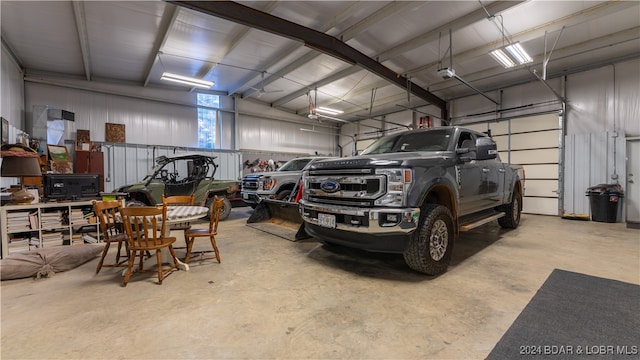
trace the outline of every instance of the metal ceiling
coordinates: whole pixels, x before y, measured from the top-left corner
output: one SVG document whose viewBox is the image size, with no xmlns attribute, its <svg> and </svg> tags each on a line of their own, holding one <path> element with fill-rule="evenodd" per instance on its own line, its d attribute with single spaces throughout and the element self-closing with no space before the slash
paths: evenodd
<svg viewBox="0 0 640 360">
<path fill-rule="evenodd" d="M 187 87 L 176 87 L 159 79 L 164 71 L 215 81 L 212 91 L 262 102 L 267 105 L 303 115 L 309 113 L 309 98 L 317 99 L 317 105 L 343 110 L 342 119 L 355 120 L 428 104 L 443 107 L 444 101 L 474 93 L 474 89 L 485 92 L 528 81 L 538 81 L 536 77 L 545 73 L 548 78 L 640 56 L 640 1 L 421 1 L 392 2 L 376 1 L 243 1 L 236 3 L 137 1 L 4 1 L 0 1 L 1 39 L 25 70 L 26 77 L 42 76 L 194 91 Z M 504 70 L 487 53 L 509 41 L 519 41 L 534 59 L 532 64 Z M 465 82 L 442 78 L 436 70 L 449 66 L 451 41 L 452 67 Z M 235 8 L 235 15 L 223 14 Z"/>
</svg>

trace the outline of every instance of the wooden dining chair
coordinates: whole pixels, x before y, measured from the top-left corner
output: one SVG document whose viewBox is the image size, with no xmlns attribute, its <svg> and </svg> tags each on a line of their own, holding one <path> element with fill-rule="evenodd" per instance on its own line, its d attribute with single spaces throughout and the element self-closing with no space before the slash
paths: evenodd
<svg viewBox="0 0 640 360">
<path fill-rule="evenodd" d="M 163 219 L 167 220 L 167 212 L 169 206 L 193 206 L 195 201 L 195 195 L 187 196 L 183 196 L 179 195 L 166 197 L 163 194 L 162 198 L 163 208 Z M 182 231 L 185 235 L 185 243 L 186 241 L 186 231 L 191 228 L 190 222 L 182 222 L 178 223 L 174 223 L 169 226 L 165 229 L 169 232 L 175 230 Z"/>
<path fill-rule="evenodd" d="M 158 283 L 162 284 L 163 279 L 171 272 L 178 269 L 178 263 L 175 252 L 172 245 L 176 241 L 175 237 L 165 237 L 165 227 L 163 217 L 163 209 L 155 207 L 120 207 L 120 211 L 124 224 L 127 236 L 129 256 L 128 266 L 123 281 L 123 286 L 126 286 L 131 276 L 135 272 L 153 272 L 157 271 Z M 137 270 L 133 271 L 134 262 L 137 255 L 141 258 L 146 251 L 154 251 L 157 259 L 157 270 L 149 269 L 147 270 L 143 269 L 143 262 L 140 261 Z M 167 247 L 172 257 L 172 264 L 168 267 L 163 267 L 162 256 L 161 250 Z"/>
<path fill-rule="evenodd" d="M 96 216 L 98 219 L 102 235 L 102 240 L 105 245 L 99 261 L 96 268 L 96 274 L 99 273 L 102 267 L 125 267 L 127 262 L 128 252 L 127 235 L 124 229 L 123 223 L 119 219 L 119 207 L 122 205 L 120 201 L 113 200 L 107 201 L 100 201 L 94 200 L 92 203 Z M 114 263 L 104 263 L 105 258 L 110 248 L 110 244 L 117 244 L 117 251 Z M 125 255 L 120 254 L 124 243 Z"/>
<path fill-rule="evenodd" d="M 221 262 L 218 248 L 216 242 L 215 237 L 217 233 L 220 216 L 221 211 L 224 205 L 224 199 L 214 195 L 213 203 L 211 207 L 211 212 L 209 218 L 209 225 L 207 229 L 193 228 L 185 231 L 185 237 L 187 245 L 187 250 L 184 262 L 189 264 L 193 252 L 192 251 L 194 242 L 196 238 L 209 238 L 213 250 L 199 251 L 197 253 L 201 255 L 200 262 L 209 258 L 204 258 L 204 254 L 210 252 L 215 252 L 215 258 L 219 263 Z"/>
</svg>

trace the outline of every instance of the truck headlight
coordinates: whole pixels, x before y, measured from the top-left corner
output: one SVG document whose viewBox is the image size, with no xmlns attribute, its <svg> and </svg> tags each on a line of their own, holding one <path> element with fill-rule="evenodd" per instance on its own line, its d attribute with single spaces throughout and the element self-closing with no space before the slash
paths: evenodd
<svg viewBox="0 0 640 360">
<path fill-rule="evenodd" d="M 376 174 L 385 175 L 387 180 L 386 183 L 386 194 L 375 201 L 375 205 L 384 206 L 406 206 L 406 200 L 413 177 L 413 173 L 412 169 L 392 168 L 393 169 L 376 169 Z"/>
<path fill-rule="evenodd" d="M 265 178 L 262 182 L 262 188 L 267 191 L 272 189 L 275 188 L 277 181 L 276 179 L 270 178 Z"/>
</svg>

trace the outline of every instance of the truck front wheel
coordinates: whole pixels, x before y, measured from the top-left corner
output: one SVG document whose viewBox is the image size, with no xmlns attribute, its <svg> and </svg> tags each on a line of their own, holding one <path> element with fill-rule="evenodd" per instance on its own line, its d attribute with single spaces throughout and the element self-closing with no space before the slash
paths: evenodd
<svg viewBox="0 0 640 360">
<path fill-rule="evenodd" d="M 288 201 L 288 198 L 291 193 L 291 190 L 283 190 L 277 194 L 276 199 L 279 200 Z"/>
<path fill-rule="evenodd" d="M 449 209 L 443 206 L 435 204 L 427 204 L 421 213 L 421 217 L 418 228 L 412 236 L 406 249 L 403 254 L 405 261 L 410 268 L 416 271 L 430 275 L 437 275 L 446 271 L 451 259 L 455 234 L 453 217 Z"/>
</svg>

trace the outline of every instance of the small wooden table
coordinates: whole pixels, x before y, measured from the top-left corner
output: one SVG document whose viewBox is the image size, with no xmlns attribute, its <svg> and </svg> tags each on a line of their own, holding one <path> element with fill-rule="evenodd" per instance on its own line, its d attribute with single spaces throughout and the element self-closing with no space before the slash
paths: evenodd
<svg viewBox="0 0 640 360">
<path fill-rule="evenodd" d="M 200 206 L 186 206 L 182 205 L 180 206 L 169 206 L 167 210 L 167 218 L 165 221 L 165 225 L 169 225 L 177 223 L 185 223 L 189 222 L 205 217 L 209 212 L 209 208 Z"/>
<path fill-rule="evenodd" d="M 167 210 L 167 218 L 165 221 L 165 231 L 167 231 L 170 224 L 185 223 L 200 219 L 206 216 L 209 212 L 209 208 L 201 206 L 192 206 L 181 205 L 177 206 L 169 206 Z M 178 265 L 178 269 L 186 271 L 189 271 L 189 265 L 176 258 Z M 171 258 L 166 255 L 168 254 L 163 253 L 163 258 Z M 123 277 L 126 272 L 126 268 L 122 273 Z M 167 233 L 162 235 L 168 235 Z"/>
</svg>

